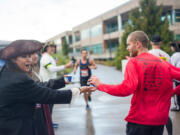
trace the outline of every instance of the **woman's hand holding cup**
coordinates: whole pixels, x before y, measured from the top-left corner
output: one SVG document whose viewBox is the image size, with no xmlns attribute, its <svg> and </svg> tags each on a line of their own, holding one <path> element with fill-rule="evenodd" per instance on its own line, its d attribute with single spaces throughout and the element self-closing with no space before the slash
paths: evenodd
<svg viewBox="0 0 180 135">
<path fill-rule="evenodd" d="M 70 75 L 64 75 L 65 83 L 68 84 L 72 83 L 72 76 Z"/>
</svg>

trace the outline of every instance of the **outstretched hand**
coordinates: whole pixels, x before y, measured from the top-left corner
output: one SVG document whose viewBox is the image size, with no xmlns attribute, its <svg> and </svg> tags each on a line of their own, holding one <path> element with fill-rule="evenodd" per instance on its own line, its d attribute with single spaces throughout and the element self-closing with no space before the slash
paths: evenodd
<svg viewBox="0 0 180 135">
<path fill-rule="evenodd" d="M 73 64 L 71 60 L 70 62 L 65 65 L 65 68 L 68 68 L 73 67 Z"/>
<path fill-rule="evenodd" d="M 71 84 L 72 82 L 68 80 L 68 75 L 64 75 L 65 84 Z M 72 78 L 71 77 L 71 79 L 72 79 Z"/>
<path fill-rule="evenodd" d="M 80 89 L 80 93 L 90 92 L 90 87 L 88 86 L 83 86 L 78 89 Z"/>
<path fill-rule="evenodd" d="M 95 87 L 90 87 L 91 91 L 93 91 L 97 89 L 101 82 L 100 81 L 94 74 L 88 81 L 89 84 L 93 84 L 94 86 Z"/>
</svg>

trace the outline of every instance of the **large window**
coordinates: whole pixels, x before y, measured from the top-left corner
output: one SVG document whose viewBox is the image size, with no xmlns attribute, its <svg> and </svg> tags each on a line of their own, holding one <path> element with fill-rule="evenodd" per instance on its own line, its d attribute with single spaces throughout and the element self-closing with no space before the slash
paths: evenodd
<svg viewBox="0 0 180 135">
<path fill-rule="evenodd" d="M 175 22 L 180 22 L 180 9 L 175 9 Z"/>
<path fill-rule="evenodd" d="M 60 45 L 61 44 L 61 40 L 59 39 L 55 39 L 57 40 L 54 40 L 55 45 Z"/>
<path fill-rule="evenodd" d="M 91 36 L 94 37 L 102 34 L 102 25 L 100 24 L 96 25 L 95 26 L 91 28 Z"/>
<path fill-rule="evenodd" d="M 90 46 L 86 46 L 82 48 L 85 49 L 88 53 L 90 50 Z"/>
<path fill-rule="evenodd" d="M 124 31 L 126 24 L 127 22 L 128 24 L 128 20 L 122 20 L 122 28 Z"/>
<path fill-rule="evenodd" d="M 72 39 L 72 35 L 71 34 L 68 38 L 69 44 L 72 44 L 73 43 Z"/>
<path fill-rule="evenodd" d="M 110 19 L 105 21 L 105 25 L 106 29 L 105 33 L 109 33 L 118 31 L 118 20 L 116 15 L 115 17 L 114 17 Z"/>
<path fill-rule="evenodd" d="M 167 17 L 170 25 L 172 25 L 173 21 L 172 13 L 169 11 L 168 13 L 163 14 L 161 18 L 162 21 L 164 21 L 166 17 L 166 14 L 167 14 Z"/>
<path fill-rule="evenodd" d="M 73 48 L 69 48 L 69 53 L 73 53 Z"/>
<path fill-rule="evenodd" d="M 90 29 L 86 29 L 81 31 L 81 38 L 83 39 L 87 39 L 88 38 L 97 36 L 102 34 L 102 26 L 103 25 L 99 24 L 94 26 Z"/>
<path fill-rule="evenodd" d="M 82 51 L 78 48 L 74 51 L 76 51 L 76 53 L 80 53 Z"/>
<path fill-rule="evenodd" d="M 106 33 L 110 33 L 113 32 L 118 31 L 118 25 L 115 21 L 114 23 L 110 23 L 106 25 Z"/>
<path fill-rule="evenodd" d="M 115 50 L 117 49 L 119 42 L 118 44 L 118 40 L 109 40 L 107 41 L 108 45 L 107 49 L 111 52 L 117 51 Z"/>
<path fill-rule="evenodd" d="M 179 40 L 180 42 L 180 34 L 176 35 L 176 40 Z"/>
<path fill-rule="evenodd" d="M 81 37 L 82 39 L 86 39 L 90 37 L 90 30 L 88 29 L 84 29 L 86 30 L 82 30 L 81 33 Z"/>
<path fill-rule="evenodd" d="M 75 42 L 81 41 L 80 40 L 80 32 L 78 31 L 77 30 L 74 34 L 75 38 Z"/>
<path fill-rule="evenodd" d="M 100 44 L 96 44 L 92 45 L 92 50 L 94 54 L 102 54 L 103 52 L 102 43 L 98 43 Z"/>
</svg>

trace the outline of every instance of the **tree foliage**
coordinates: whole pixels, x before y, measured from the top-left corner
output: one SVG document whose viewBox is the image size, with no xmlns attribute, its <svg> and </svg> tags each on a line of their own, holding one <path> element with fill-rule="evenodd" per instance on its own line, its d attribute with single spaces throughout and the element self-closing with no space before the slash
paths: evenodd
<svg viewBox="0 0 180 135">
<path fill-rule="evenodd" d="M 162 40 L 162 44 L 161 48 L 167 52 L 170 53 L 170 47 L 168 47 L 168 43 L 173 40 L 174 34 L 173 36 L 173 32 L 169 30 L 169 23 L 167 15 L 166 15 L 164 20 L 162 20 L 163 10 L 163 9 L 162 5 L 158 6 L 157 5 L 157 1 L 155 0 L 140 0 L 140 7 L 135 9 L 130 12 L 129 16 L 129 20 L 126 24 L 123 34 L 121 38 L 121 41 L 116 53 L 115 61 L 117 69 L 121 69 L 121 60 L 126 58 L 124 57 L 127 56 L 128 53 L 126 49 L 126 41 L 128 34 L 136 30 L 141 30 L 148 34 L 147 35 L 151 40 L 152 35 L 156 34 L 160 35 L 163 41 Z M 149 48 L 151 48 L 150 45 Z"/>
<path fill-rule="evenodd" d="M 66 40 L 66 38 L 64 38 L 62 45 L 62 53 L 64 56 L 68 56 L 69 46 Z"/>
</svg>

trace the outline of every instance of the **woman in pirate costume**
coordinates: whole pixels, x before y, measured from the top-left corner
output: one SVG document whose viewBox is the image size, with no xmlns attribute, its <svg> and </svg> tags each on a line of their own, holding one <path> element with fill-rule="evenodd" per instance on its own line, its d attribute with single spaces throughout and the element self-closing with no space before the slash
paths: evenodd
<svg viewBox="0 0 180 135">
<path fill-rule="evenodd" d="M 0 73 L 0 131 L 0 135 L 36 135 L 36 125 L 34 119 L 34 112 L 35 108 L 34 107 L 36 103 L 43 104 L 51 104 L 49 103 L 57 104 L 61 104 L 70 103 L 75 100 L 81 92 L 89 91 L 88 87 L 74 88 L 68 90 L 60 91 L 56 90 L 56 84 L 51 88 L 46 87 L 36 83 L 34 80 L 29 77 L 28 73 L 30 72 L 32 61 L 32 54 L 38 51 L 42 48 L 42 44 L 40 42 L 32 40 L 18 40 L 13 42 L 8 46 L 2 50 L 0 59 L 6 60 L 6 64 L 3 68 Z M 49 126 L 51 121 L 48 119 Z M 47 133 L 52 133 L 52 128 L 51 131 Z"/>
</svg>

